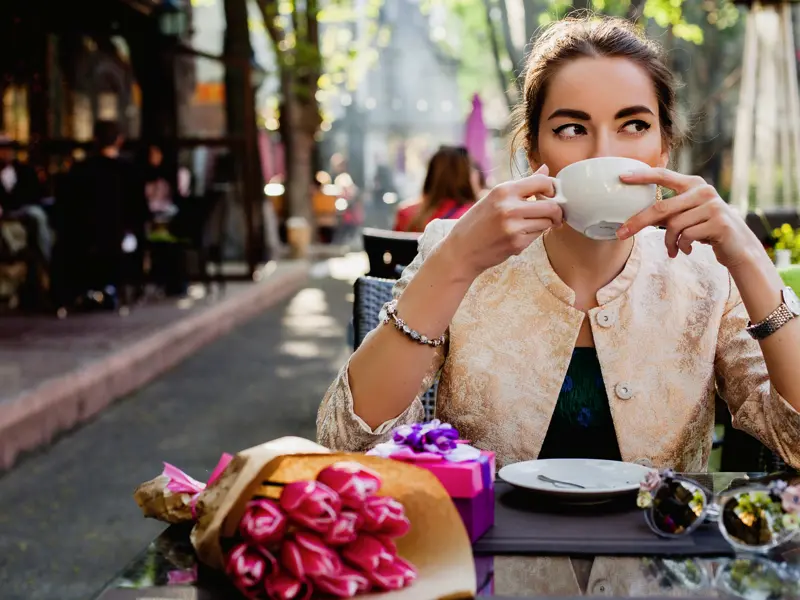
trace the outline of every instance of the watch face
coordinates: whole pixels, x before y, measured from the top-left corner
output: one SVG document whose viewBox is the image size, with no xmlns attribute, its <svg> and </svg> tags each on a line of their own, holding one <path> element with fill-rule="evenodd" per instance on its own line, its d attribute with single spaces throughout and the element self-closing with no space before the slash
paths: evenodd
<svg viewBox="0 0 800 600">
<path fill-rule="evenodd" d="M 800 300 L 792 288 L 787 287 L 782 290 L 782 294 L 784 302 L 792 313 L 796 316 L 800 316 Z"/>
</svg>

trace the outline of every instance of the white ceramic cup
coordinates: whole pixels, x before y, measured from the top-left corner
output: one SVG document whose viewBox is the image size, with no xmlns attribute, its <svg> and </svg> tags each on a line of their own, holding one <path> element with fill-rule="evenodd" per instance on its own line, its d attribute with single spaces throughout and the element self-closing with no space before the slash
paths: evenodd
<svg viewBox="0 0 800 600">
<path fill-rule="evenodd" d="M 562 169 L 554 179 L 555 197 L 550 199 L 561 204 L 566 224 L 593 240 L 609 240 L 616 239 L 616 231 L 629 218 L 655 203 L 656 199 L 656 186 L 652 184 L 624 184 L 619 177 L 628 172 L 650 167 L 645 163 L 634 159 L 619 157 L 599 157 L 576 162 Z"/>
</svg>

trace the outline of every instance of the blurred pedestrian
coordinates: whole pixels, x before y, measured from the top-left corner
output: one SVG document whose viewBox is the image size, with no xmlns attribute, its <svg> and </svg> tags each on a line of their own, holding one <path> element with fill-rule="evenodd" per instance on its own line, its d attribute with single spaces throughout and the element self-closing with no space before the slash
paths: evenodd
<svg viewBox="0 0 800 600">
<path fill-rule="evenodd" d="M 120 156 L 123 137 L 116 122 L 100 120 L 96 123 L 94 133 L 96 154 L 75 165 L 69 175 L 64 197 L 64 241 L 65 263 L 64 286 L 60 295 L 61 307 L 71 303 L 76 294 L 88 293 L 92 298 L 103 298 L 102 304 L 107 307 L 116 307 L 119 300 L 118 295 L 123 284 L 141 285 L 143 243 L 148 212 L 145 200 L 143 180 L 134 165 Z"/>
<path fill-rule="evenodd" d="M 473 186 L 472 175 L 473 169 L 470 157 L 464 147 L 442 146 L 431 158 L 424 183 L 422 197 L 418 200 L 403 204 L 397 212 L 394 227 L 394 231 L 422 232 L 430 221 L 438 219 L 459 219 L 476 201 L 476 192 Z"/>
<path fill-rule="evenodd" d="M 47 215 L 42 205 L 43 194 L 43 188 L 34 169 L 18 160 L 9 137 L 0 134 L 0 217 L 20 219 L 30 225 L 36 241 L 41 257 L 45 263 L 49 263 L 51 257 L 52 237 Z"/>
</svg>

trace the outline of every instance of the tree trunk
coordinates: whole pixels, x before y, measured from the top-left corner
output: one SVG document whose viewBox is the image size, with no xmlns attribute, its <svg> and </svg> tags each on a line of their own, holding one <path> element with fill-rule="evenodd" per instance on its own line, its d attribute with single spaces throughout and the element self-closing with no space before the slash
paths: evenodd
<svg viewBox="0 0 800 600">
<path fill-rule="evenodd" d="M 504 94 L 509 110 L 513 111 L 516 103 L 516 99 L 513 95 L 508 77 L 501 65 L 500 47 L 497 38 L 496 28 L 491 15 L 492 9 L 491 0 L 484 0 L 485 13 L 489 38 L 494 59 L 495 71 L 500 87 Z"/>
<path fill-rule="evenodd" d="M 225 103 L 227 132 L 242 142 L 235 144 L 234 156 L 237 167 L 236 180 L 242 183 L 243 207 L 246 232 L 246 250 L 248 263 L 251 270 L 264 258 L 264 229 L 262 205 L 263 180 L 260 169 L 254 91 L 250 82 L 251 72 L 250 63 L 253 53 L 250 41 L 246 0 L 224 0 L 226 26 L 224 35 L 225 77 Z"/>
<path fill-rule="evenodd" d="M 627 19 L 634 22 L 638 22 L 643 17 L 644 7 L 647 0 L 631 0 L 626 14 Z"/>
<path fill-rule="evenodd" d="M 313 216 L 311 208 L 310 187 L 313 180 L 313 173 L 314 133 L 308 126 L 304 113 L 309 113 L 308 109 L 292 95 L 287 95 L 284 105 L 286 113 L 282 115 L 282 119 L 286 119 L 286 146 L 290 148 L 291 162 L 287 162 L 287 178 L 285 184 L 288 201 L 288 215 L 296 217 L 303 217 L 313 226 Z"/>
<path fill-rule="evenodd" d="M 526 44 L 530 44 L 539 28 L 539 16 L 543 10 L 542 8 L 536 0 L 522 0 L 525 16 L 525 22 Z"/>
</svg>

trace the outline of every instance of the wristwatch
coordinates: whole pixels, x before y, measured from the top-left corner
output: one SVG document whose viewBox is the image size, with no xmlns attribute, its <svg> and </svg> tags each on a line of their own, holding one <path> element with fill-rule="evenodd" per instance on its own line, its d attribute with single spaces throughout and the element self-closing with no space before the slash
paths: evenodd
<svg viewBox="0 0 800 600">
<path fill-rule="evenodd" d="M 775 311 L 758 323 L 748 323 L 746 330 L 755 340 L 762 340 L 766 338 L 777 331 L 786 324 L 800 315 L 800 300 L 791 287 L 786 287 L 781 290 L 782 302 Z"/>
</svg>

